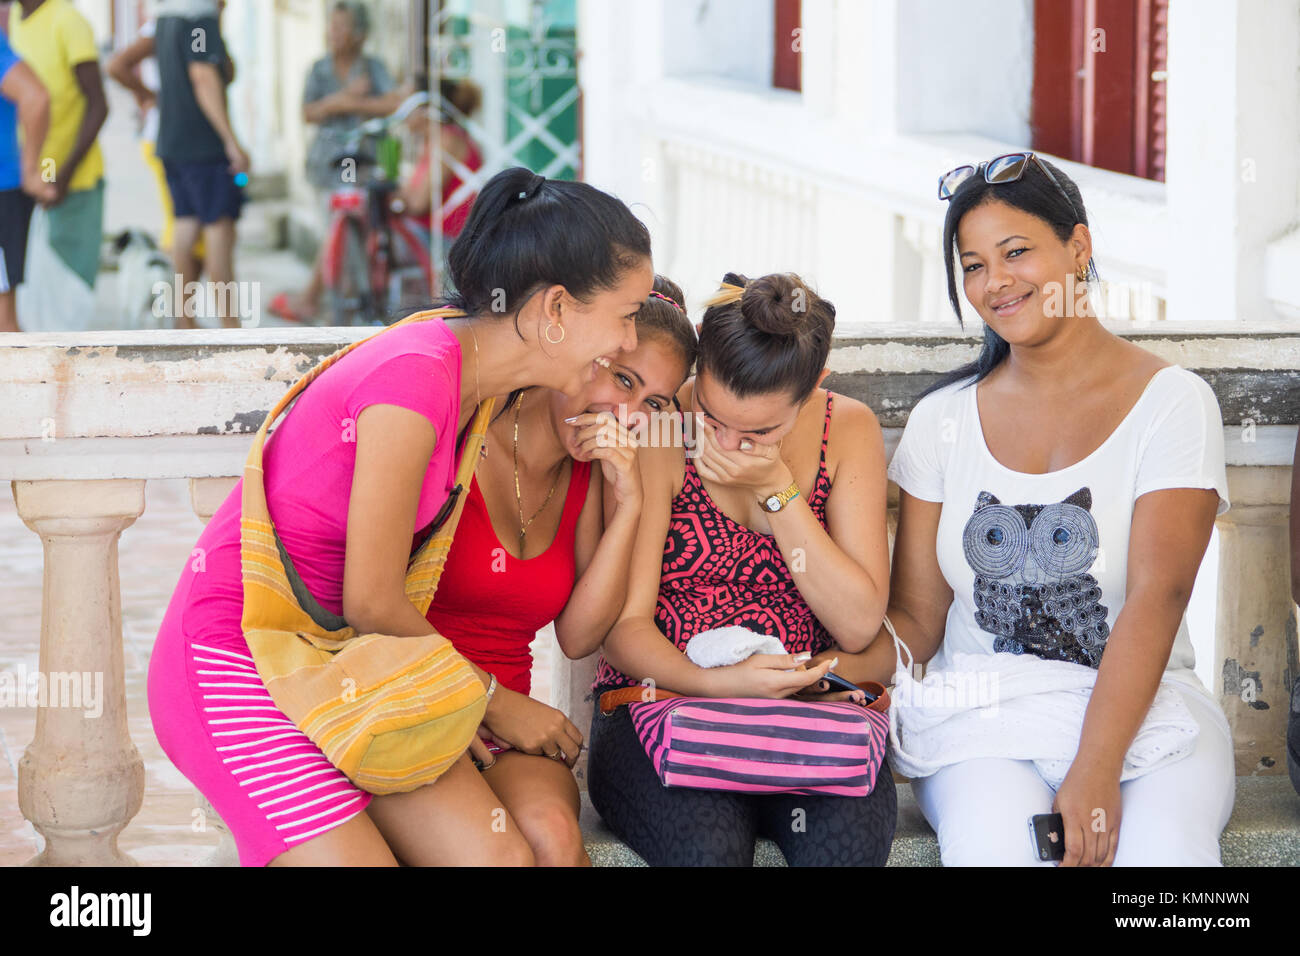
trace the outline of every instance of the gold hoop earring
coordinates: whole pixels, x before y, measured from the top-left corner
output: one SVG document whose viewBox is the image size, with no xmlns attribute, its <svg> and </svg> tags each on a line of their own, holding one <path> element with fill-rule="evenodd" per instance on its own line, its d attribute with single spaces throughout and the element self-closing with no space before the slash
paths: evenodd
<svg viewBox="0 0 1300 956">
<path fill-rule="evenodd" d="M 548 325 L 545 330 L 544 335 L 546 339 L 550 344 L 555 345 L 561 344 L 564 340 L 567 333 L 563 326 L 555 325 Z M 558 328 L 561 332 L 559 339 L 552 339 L 550 335 L 551 328 Z"/>
<path fill-rule="evenodd" d="M 1088 282 L 1088 271 L 1086 267 L 1081 266 L 1076 272 L 1075 277 L 1078 282 Z"/>
</svg>

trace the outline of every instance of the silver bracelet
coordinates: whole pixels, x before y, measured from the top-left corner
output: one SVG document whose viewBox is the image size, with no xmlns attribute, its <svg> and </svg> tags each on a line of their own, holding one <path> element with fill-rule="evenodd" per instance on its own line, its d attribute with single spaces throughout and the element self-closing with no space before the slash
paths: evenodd
<svg viewBox="0 0 1300 956">
<path fill-rule="evenodd" d="M 486 693 L 486 699 L 489 703 L 497 687 L 498 682 L 496 677 L 493 673 L 490 677 L 490 681 Z"/>
</svg>

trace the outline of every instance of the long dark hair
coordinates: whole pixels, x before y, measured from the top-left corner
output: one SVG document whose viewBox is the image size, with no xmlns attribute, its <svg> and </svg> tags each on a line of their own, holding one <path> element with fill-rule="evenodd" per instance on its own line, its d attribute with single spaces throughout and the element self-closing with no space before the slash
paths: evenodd
<svg viewBox="0 0 1300 956">
<path fill-rule="evenodd" d="M 699 339 L 698 371 L 706 370 L 739 398 L 787 390 L 797 403 L 804 400 L 813 392 L 830 352 L 835 319 L 835 305 L 817 295 L 800 277 L 792 273 L 770 274 L 751 281 L 741 274 L 729 273 L 724 278 L 724 290 L 713 298 L 704 314 Z"/>
<path fill-rule="evenodd" d="M 651 255 L 650 233 L 622 201 L 585 183 L 547 179 L 521 166 L 498 172 L 480 190 L 462 230 L 448 253 L 449 285 L 441 302 L 473 315 L 516 315 L 529 296 L 548 285 L 559 284 L 580 301 L 597 291 L 614 287 L 624 272 Z"/>
<path fill-rule="evenodd" d="M 1060 185 L 1060 190 L 1033 161 L 1029 161 L 1020 179 L 1009 183 L 988 184 L 981 175 L 973 176 L 960 186 L 949 202 L 944 224 L 943 241 L 949 300 L 960 324 L 964 329 L 956 273 L 956 233 L 964 215 L 985 202 L 999 201 L 1030 214 L 1045 222 L 1062 243 L 1068 241 L 1076 224 L 1088 225 L 1087 215 L 1078 186 L 1057 167 L 1036 156 L 1036 160 L 1047 166 Z M 1011 353 L 1009 344 L 986 324 L 981 352 L 975 360 L 945 375 L 924 391 L 920 397 L 959 381 L 970 379 L 969 386 L 986 378 Z M 1097 276 L 1090 262 L 1089 271 L 1090 279 Z"/>
</svg>

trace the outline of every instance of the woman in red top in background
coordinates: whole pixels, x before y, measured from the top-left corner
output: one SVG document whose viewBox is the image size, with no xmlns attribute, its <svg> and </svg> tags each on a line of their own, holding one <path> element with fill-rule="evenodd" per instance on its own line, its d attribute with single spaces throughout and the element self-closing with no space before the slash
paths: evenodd
<svg viewBox="0 0 1300 956">
<path fill-rule="evenodd" d="M 530 697 L 531 644 L 538 630 L 554 620 L 560 650 L 573 660 L 594 653 L 622 611 L 642 497 L 635 442 L 628 434 L 628 412 L 674 413 L 673 399 L 694 363 L 695 334 L 685 314 L 681 289 L 658 276 L 652 293 L 636 316 L 638 348 L 621 354 L 574 399 L 554 390 L 525 389 L 492 421 L 485 441 L 489 452 L 478 467 L 428 619 L 474 666 L 490 689 L 491 706 L 480 730 L 496 759 L 483 768 L 483 776 L 529 843 L 539 865 L 589 865 L 579 826 L 579 792 L 571 770 L 580 752 L 584 736 L 560 711 Z M 467 832 L 465 840 L 483 839 Z"/>
<path fill-rule="evenodd" d="M 442 155 L 442 168 L 440 176 L 440 206 L 444 209 L 441 230 L 445 240 L 452 240 L 459 236 L 477 191 L 469 191 L 453 208 L 447 208 L 448 203 L 463 184 L 459 169 L 471 174 L 480 170 L 483 164 L 482 154 L 470 134 L 443 110 L 439 109 L 441 119 L 436 130 Z M 395 195 L 409 217 L 419 225 L 427 242 L 433 227 L 432 192 L 429 181 L 433 152 L 433 130 L 428 109 L 421 108 L 412 112 L 406 123 L 417 140 L 424 145 L 409 180 Z M 476 85 L 467 80 L 457 81 L 441 80 L 439 95 L 468 121 L 477 110 L 482 97 Z"/>
</svg>

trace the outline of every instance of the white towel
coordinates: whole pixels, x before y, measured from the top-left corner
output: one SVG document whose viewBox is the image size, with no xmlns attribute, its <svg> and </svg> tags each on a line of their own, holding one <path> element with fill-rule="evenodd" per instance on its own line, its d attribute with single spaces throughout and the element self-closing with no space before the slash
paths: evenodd
<svg viewBox="0 0 1300 956">
<path fill-rule="evenodd" d="M 788 654 L 780 640 L 775 637 L 761 634 L 740 626 L 730 626 L 701 632 L 688 641 L 685 651 L 688 658 L 699 667 L 706 668 L 725 666 L 741 662 L 756 653 L 773 654 Z"/>
<path fill-rule="evenodd" d="M 910 650 L 906 669 L 899 655 L 890 715 L 890 760 L 892 768 L 909 777 L 924 777 L 958 761 L 986 757 L 1032 760 L 1045 782 L 1058 789 L 1077 753 L 1084 717 L 1098 671 L 1084 665 L 1010 653 L 954 655 L 949 671 L 928 673 L 921 683 L 910 677 Z M 1175 688 L 1163 682 L 1124 760 L 1120 781 L 1127 781 L 1176 761 L 1192 753 L 1200 726 Z M 896 648 L 907 648 L 895 636 Z"/>
</svg>

